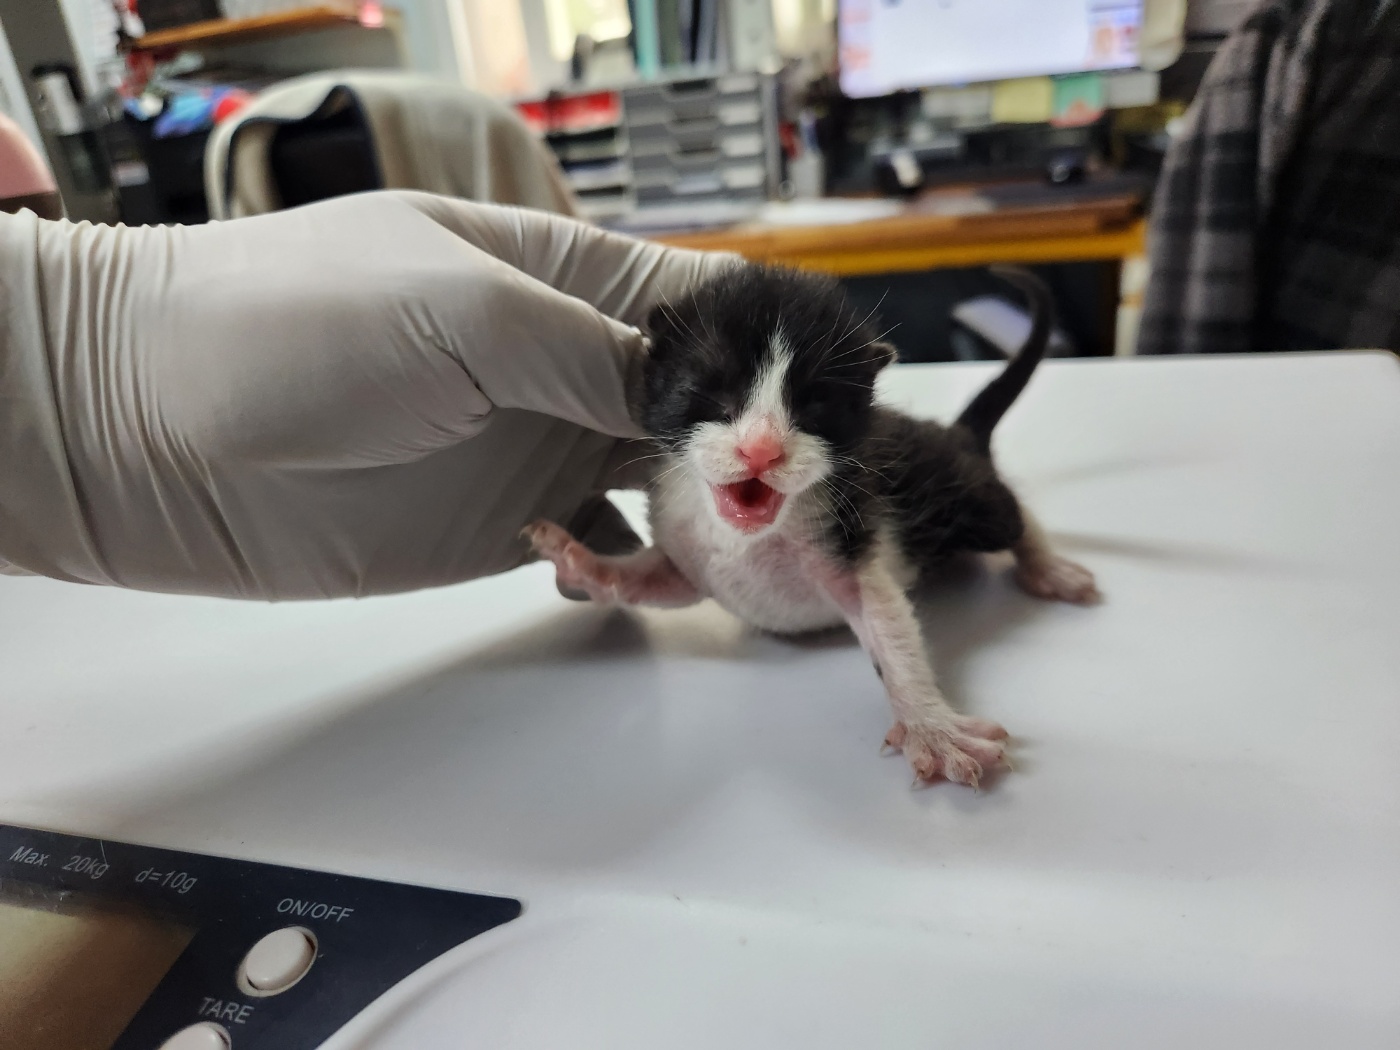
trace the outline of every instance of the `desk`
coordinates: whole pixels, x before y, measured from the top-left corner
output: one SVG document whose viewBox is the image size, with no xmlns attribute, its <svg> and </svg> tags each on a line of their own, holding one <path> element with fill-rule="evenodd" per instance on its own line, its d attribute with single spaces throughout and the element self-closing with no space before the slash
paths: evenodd
<svg viewBox="0 0 1400 1050">
<path fill-rule="evenodd" d="M 1108 600 L 1092 610 L 1032 602 L 998 574 L 949 582 L 924 607 L 934 658 L 954 703 L 1009 727 L 1019 768 L 979 794 L 946 784 L 914 792 L 904 760 L 878 755 L 890 715 L 868 662 L 848 637 L 794 644 L 748 632 L 715 607 L 616 614 L 559 599 L 548 565 L 473 584 L 387 599 L 270 605 L 158 596 L 0 576 L 0 819 L 202 851 L 524 898 L 524 917 L 469 943 L 387 994 L 325 1050 L 455 1050 L 461 1046 L 697 1050 L 1126 1047 L 1392 1050 L 1400 1044 L 1400 759 L 1400 483 L 1400 373 L 1389 354 L 1047 362 L 997 433 L 1002 462 L 1067 553 L 1094 567 Z M 895 367 L 881 380 L 894 401 L 946 419 L 995 369 L 957 365 Z"/>
<path fill-rule="evenodd" d="M 1146 231 L 1141 194 L 1124 194 L 1062 204 L 1042 203 L 1001 207 L 983 213 L 947 213 L 948 195 L 933 194 L 908 206 L 899 216 L 835 225 L 785 226 L 746 224 L 719 230 L 661 234 L 655 238 L 666 243 L 705 250 L 731 250 L 755 261 L 771 262 L 848 276 L 959 267 L 975 267 L 998 263 L 1044 263 L 1106 260 L 1116 261 L 1144 254 Z"/>
</svg>

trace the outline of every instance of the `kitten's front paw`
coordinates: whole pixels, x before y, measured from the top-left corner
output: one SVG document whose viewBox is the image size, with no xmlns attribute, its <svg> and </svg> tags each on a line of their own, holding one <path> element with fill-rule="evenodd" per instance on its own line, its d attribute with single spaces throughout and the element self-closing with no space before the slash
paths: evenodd
<svg viewBox="0 0 1400 1050">
<path fill-rule="evenodd" d="M 941 778 L 977 788 L 983 774 L 994 770 L 1005 761 L 1007 731 L 994 722 L 955 714 L 950 721 L 897 723 L 886 736 L 885 745 L 901 751 L 915 772 L 917 782 L 929 783 Z"/>
<path fill-rule="evenodd" d="M 1068 559 L 1057 556 L 1053 556 L 1017 566 L 1016 579 L 1021 588 L 1031 595 L 1045 600 L 1060 601 L 1083 605 L 1094 604 L 1102 599 L 1091 571 Z"/>
<path fill-rule="evenodd" d="M 619 599 L 619 583 L 616 569 L 606 563 L 559 525 L 546 521 L 538 521 L 526 527 L 522 533 L 540 557 L 553 563 L 556 569 L 557 588 L 568 597 L 583 596 L 602 604 L 616 604 Z"/>
</svg>

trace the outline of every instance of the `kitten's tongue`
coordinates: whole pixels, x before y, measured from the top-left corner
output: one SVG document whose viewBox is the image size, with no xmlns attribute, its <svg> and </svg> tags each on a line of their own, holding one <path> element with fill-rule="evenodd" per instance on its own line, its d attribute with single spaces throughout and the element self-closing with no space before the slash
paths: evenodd
<svg viewBox="0 0 1400 1050">
<path fill-rule="evenodd" d="M 773 524 L 784 502 L 784 495 L 755 477 L 738 483 L 711 486 L 717 510 L 722 519 L 742 532 L 753 532 Z"/>
</svg>

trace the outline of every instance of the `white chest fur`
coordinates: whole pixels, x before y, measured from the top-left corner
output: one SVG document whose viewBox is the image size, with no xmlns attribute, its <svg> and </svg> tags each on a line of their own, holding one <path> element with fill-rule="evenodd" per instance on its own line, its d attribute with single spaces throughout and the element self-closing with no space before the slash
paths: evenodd
<svg viewBox="0 0 1400 1050">
<path fill-rule="evenodd" d="M 687 470 L 671 471 L 650 488 L 650 514 L 653 541 L 694 585 L 744 621 L 767 630 L 788 633 L 832 627 L 845 622 L 840 610 L 819 585 L 810 570 L 817 552 L 804 496 L 790 501 L 774 524 L 753 537 L 743 534 L 717 516 L 708 487 Z"/>
</svg>

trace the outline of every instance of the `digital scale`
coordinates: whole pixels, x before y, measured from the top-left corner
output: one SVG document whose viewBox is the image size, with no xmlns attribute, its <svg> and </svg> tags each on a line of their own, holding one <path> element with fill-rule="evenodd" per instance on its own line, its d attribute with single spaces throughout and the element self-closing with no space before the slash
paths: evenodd
<svg viewBox="0 0 1400 1050">
<path fill-rule="evenodd" d="M 1393 1050 L 1400 1045 L 1400 480 L 1400 370 L 1391 354 L 1046 362 L 997 431 L 999 463 L 1064 551 L 1096 571 L 1106 602 L 1090 610 L 1030 600 L 999 565 L 945 581 L 920 600 L 934 666 L 954 706 L 1008 727 L 1016 769 L 975 791 L 946 784 L 913 791 L 907 762 L 879 754 L 891 717 L 879 682 L 853 639 L 840 632 L 794 642 L 751 631 L 710 602 L 679 610 L 612 611 L 560 598 L 547 564 L 436 591 L 352 601 L 263 603 L 180 597 L 0 576 L 0 1050 L 836 1050 L 1200 1048 Z M 881 379 L 890 400 L 935 418 L 952 418 L 997 366 L 892 367 Z"/>
<path fill-rule="evenodd" d="M 519 916 L 522 907 L 516 900 L 437 890 L 0 825 L 0 1048 L 22 1050 L 312 1050 L 399 980 L 456 945 Z"/>
</svg>

